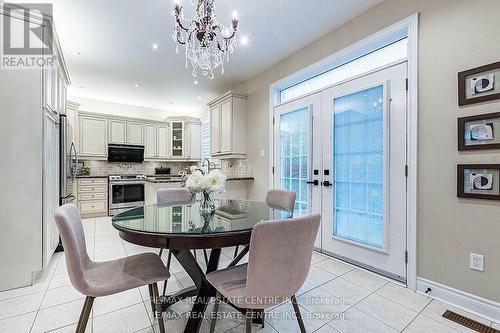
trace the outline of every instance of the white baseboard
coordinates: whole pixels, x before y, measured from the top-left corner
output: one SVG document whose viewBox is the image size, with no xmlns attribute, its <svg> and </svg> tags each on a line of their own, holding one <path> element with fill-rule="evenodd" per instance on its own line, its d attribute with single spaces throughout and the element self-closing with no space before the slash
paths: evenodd
<svg viewBox="0 0 500 333">
<path fill-rule="evenodd" d="M 419 277 L 417 277 L 417 292 L 423 294 L 430 296 L 431 298 L 439 300 L 469 312 L 478 316 L 483 317 L 493 322 L 500 323 L 500 303 L 462 291 Z M 424 292 L 431 287 L 431 291 L 427 294 Z"/>
</svg>

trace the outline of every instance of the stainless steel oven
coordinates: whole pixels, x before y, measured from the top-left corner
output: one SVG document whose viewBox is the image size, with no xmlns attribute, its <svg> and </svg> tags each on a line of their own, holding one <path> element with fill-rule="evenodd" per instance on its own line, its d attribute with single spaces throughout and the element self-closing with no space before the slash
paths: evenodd
<svg viewBox="0 0 500 333">
<path fill-rule="evenodd" d="M 109 178 L 109 215 L 113 216 L 127 209 L 144 205 L 144 188 L 145 182 L 144 180 L 145 176 L 141 175 L 111 175 Z"/>
</svg>

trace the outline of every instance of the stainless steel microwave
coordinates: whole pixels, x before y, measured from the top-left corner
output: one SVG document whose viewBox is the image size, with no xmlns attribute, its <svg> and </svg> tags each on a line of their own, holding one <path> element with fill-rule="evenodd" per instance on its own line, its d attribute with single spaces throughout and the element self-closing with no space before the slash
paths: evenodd
<svg viewBox="0 0 500 333">
<path fill-rule="evenodd" d="M 136 163 L 142 163 L 144 160 L 144 145 L 112 144 L 108 144 L 108 162 Z"/>
</svg>

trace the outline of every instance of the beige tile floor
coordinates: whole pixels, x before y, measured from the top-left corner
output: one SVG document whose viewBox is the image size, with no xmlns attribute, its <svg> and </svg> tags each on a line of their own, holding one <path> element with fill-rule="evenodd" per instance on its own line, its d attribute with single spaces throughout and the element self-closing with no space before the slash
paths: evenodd
<svg viewBox="0 0 500 333">
<path fill-rule="evenodd" d="M 305 323 L 308 332 L 326 333 L 337 332 L 361 333 L 372 332 L 474 332 L 466 328 L 445 319 L 441 315 L 447 308 L 456 311 L 476 320 L 495 327 L 499 325 L 417 294 L 384 278 L 325 256 L 315 253 L 308 278 L 299 292 L 298 297 Z M 74 332 L 85 297 L 72 287 L 67 274 L 65 259 L 61 253 L 56 253 L 48 267 L 32 286 L 0 293 L 0 333 L 45 332 Z M 140 288 L 115 295 L 96 299 L 86 332 L 102 333 L 113 332 L 159 332 L 157 322 L 151 315 L 147 288 Z M 84 226 L 89 254 L 95 260 L 103 261 L 143 252 L 157 252 L 157 250 L 134 245 L 121 240 L 116 230 L 111 226 L 109 218 L 84 219 Z M 291 304 L 287 302 L 268 310 L 265 328 L 255 325 L 252 331 L 262 333 L 299 332 Z M 217 321 L 216 332 L 244 332 L 243 320 L 226 305 L 220 305 L 225 318 Z M 190 308 L 188 300 L 173 306 L 166 321 L 167 332 L 182 332 L 186 321 L 184 315 Z M 192 281 L 175 259 L 171 263 L 172 276 L 168 283 L 167 291 L 172 292 L 191 285 Z M 221 267 L 230 262 L 234 249 L 229 248 L 222 251 Z M 204 320 L 201 332 L 208 332 L 209 322 Z M 201 251 L 198 258 L 202 260 Z"/>
</svg>

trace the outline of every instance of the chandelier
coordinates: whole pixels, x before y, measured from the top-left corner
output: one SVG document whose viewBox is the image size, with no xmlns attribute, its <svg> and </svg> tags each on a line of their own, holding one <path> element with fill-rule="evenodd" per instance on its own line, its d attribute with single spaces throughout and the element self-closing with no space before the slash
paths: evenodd
<svg viewBox="0 0 500 333">
<path fill-rule="evenodd" d="M 173 38 L 176 42 L 176 52 L 179 53 L 179 44 L 185 47 L 186 69 L 189 61 L 193 69 L 192 74 L 195 78 L 198 74 L 198 70 L 203 75 L 213 79 L 215 69 L 221 66 L 221 74 L 224 74 L 224 59 L 229 62 L 229 54 L 233 52 L 235 47 L 234 38 L 238 29 L 238 21 L 235 12 L 231 20 L 231 30 L 225 27 L 218 22 L 215 15 L 215 0 L 191 0 L 196 9 L 192 19 L 189 21 L 184 20 L 183 8 L 178 2 L 172 13 L 175 18 L 175 22 Z"/>
</svg>

